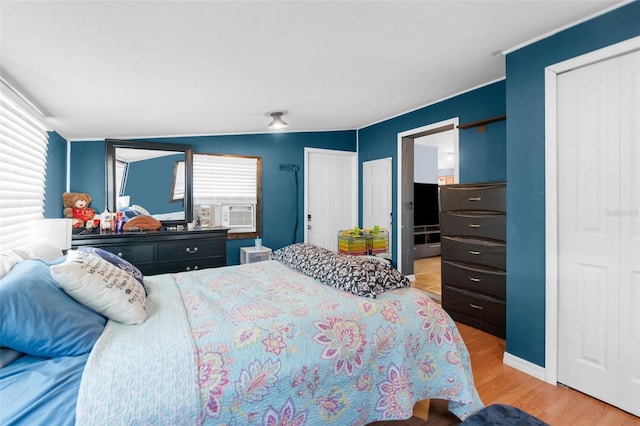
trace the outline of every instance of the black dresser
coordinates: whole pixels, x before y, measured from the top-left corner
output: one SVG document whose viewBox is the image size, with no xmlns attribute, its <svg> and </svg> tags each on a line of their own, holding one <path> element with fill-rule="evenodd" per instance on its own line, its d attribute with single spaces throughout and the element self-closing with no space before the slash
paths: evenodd
<svg viewBox="0 0 640 426">
<path fill-rule="evenodd" d="M 440 188 L 441 211 L 440 216 L 441 235 L 442 299 L 443 307 L 453 319 L 483 330 L 505 339 L 506 307 L 506 184 L 500 183 L 472 184 L 447 185 Z"/>
<path fill-rule="evenodd" d="M 172 231 L 152 231 L 121 233 L 78 235 L 72 235 L 72 250 L 81 246 L 98 247 L 118 255 L 135 265 L 145 275 L 179 272 L 224 266 L 226 265 L 226 256 L 227 228 L 220 227 L 194 230 Z"/>
</svg>

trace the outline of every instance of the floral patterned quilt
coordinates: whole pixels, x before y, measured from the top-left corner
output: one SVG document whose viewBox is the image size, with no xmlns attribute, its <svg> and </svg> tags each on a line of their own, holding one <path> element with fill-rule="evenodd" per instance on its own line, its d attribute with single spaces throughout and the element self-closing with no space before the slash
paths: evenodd
<svg viewBox="0 0 640 426">
<path fill-rule="evenodd" d="M 146 277 L 150 318 L 142 325 L 131 326 L 110 322 L 89 357 L 79 395 L 76 424 L 317 425 L 321 424 L 364 425 L 378 420 L 405 419 L 411 416 L 414 402 L 429 398 L 449 399 L 449 409 L 462 420 L 483 407 L 474 386 L 468 353 L 455 325 L 442 308 L 418 289 L 404 288 L 384 292 L 375 299 L 361 297 L 324 285 L 276 261 Z"/>
<path fill-rule="evenodd" d="M 202 423 L 235 424 L 293 425 L 320 424 L 361 425 L 378 420 L 409 418 L 415 401 L 430 398 L 450 399 L 450 410 L 462 419 L 482 407 L 473 383 L 468 353 L 455 325 L 441 307 L 417 289 L 405 288 L 384 293 L 375 300 L 356 296 L 321 284 L 274 261 L 175 275 L 187 311 L 197 349 Z"/>
</svg>

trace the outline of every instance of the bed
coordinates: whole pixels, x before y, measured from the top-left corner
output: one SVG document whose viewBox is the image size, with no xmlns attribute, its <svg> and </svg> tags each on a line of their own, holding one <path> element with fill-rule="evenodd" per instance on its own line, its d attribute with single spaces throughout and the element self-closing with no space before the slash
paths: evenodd
<svg viewBox="0 0 640 426">
<path fill-rule="evenodd" d="M 233 425 L 318 424 L 363 425 L 380 420 L 409 419 L 416 402 L 435 398 L 449 400 L 449 410 L 462 420 L 483 407 L 474 386 L 468 353 L 454 323 L 443 310 L 424 293 L 407 285 L 406 278 L 384 263 L 340 255 L 298 243 L 273 253 L 278 260 L 190 272 L 143 277 L 136 275 L 134 267 L 103 253 L 73 251 L 52 263 L 35 260 L 21 261 L 0 282 L 0 309 L 2 333 L 1 345 L 27 354 L 3 367 L 0 376 L 1 424 L 76 424 L 192 424 Z M 29 296 L 30 309 L 7 308 L 7 296 L 21 299 L 5 289 L 18 293 L 26 283 L 31 295 L 46 286 L 46 296 Z M 97 296 L 94 288 L 89 298 L 80 291 L 94 276 L 118 283 Z M 51 324 L 52 331 L 38 323 L 47 315 L 55 316 L 60 324 Z M 31 311 L 39 311 L 25 329 L 22 323 Z M 114 287 L 125 299 L 111 299 Z M 56 302 L 37 307 L 55 296 Z M 50 332 L 53 336 L 30 336 Z M 28 284 L 35 279 L 40 287 Z"/>
</svg>

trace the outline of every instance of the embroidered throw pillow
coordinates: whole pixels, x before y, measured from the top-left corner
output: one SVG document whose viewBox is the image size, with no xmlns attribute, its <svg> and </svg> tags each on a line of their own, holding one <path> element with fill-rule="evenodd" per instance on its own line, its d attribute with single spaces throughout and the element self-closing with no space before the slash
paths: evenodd
<svg viewBox="0 0 640 426">
<path fill-rule="evenodd" d="M 142 285 L 132 275 L 91 252 L 75 250 L 70 250 L 67 254 L 67 259 L 61 264 L 51 266 L 51 273 L 53 278 L 64 291 L 76 300 L 115 321 L 127 324 L 142 324 L 147 318 L 145 292 Z"/>
<path fill-rule="evenodd" d="M 115 254 L 100 248 L 87 246 L 83 246 L 76 249 L 79 251 L 83 251 L 95 254 L 96 255 L 131 274 L 138 282 L 144 286 L 144 282 L 143 281 L 144 277 L 141 271 L 135 266 L 126 260 Z"/>
</svg>

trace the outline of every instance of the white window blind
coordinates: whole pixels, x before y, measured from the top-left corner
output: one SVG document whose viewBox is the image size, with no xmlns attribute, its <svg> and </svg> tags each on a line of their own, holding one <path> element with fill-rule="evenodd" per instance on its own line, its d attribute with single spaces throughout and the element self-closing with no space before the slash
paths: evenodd
<svg viewBox="0 0 640 426">
<path fill-rule="evenodd" d="M 45 128 L 34 118 L 3 93 L 0 91 L 0 251 L 19 247 L 28 244 L 30 237 L 30 229 L 24 224 L 29 221 L 43 218 L 47 153 L 48 145 L 48 135 Z"/>
<path fill-rule="evenodd" d="M 126 174 L 128 163 L 121 161 L 117 160 L 115 166 L 115 187 L 118 191 L 118 195 L 125 195 L 123 192 L 124 184 L 126 181 Z"/>
<path fill-rule="evenodd" d="M 218 155 L 197 154 L 193 155 L 193 198 L 195 204 L 257 204 L 257 168 L 258 158 L 254 157 L 223 156 Z"/>
<path fill-rule="evenodd" d="M 182 200 L 184 199 L 185 187 L 185 172 L 184 161 L 176 161 L 174 167 L 173 189 L 172 193 L 173 195 L 171 199 L 172 202 Z"/>
</svg>

